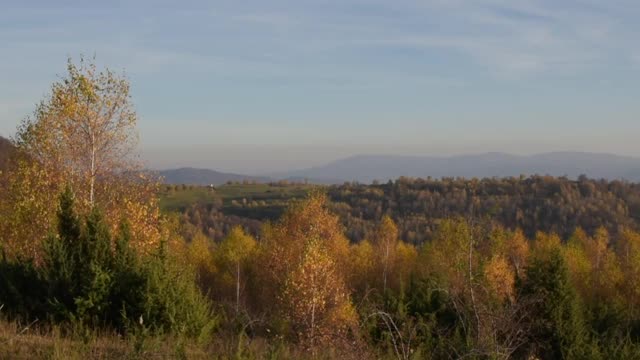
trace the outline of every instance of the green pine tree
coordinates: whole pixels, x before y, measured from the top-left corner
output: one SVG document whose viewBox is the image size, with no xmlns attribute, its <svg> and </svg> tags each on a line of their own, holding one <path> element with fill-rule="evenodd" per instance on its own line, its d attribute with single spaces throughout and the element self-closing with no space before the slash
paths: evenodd
<svg viewBox="0 0 640 360">
<path fill-rule="evenodd" d="M 588 339 L 583 312 L 579 299 L 569 280 L 567 269 L 563 258 L 558 249 L 554 250 L 542 257 L 534 257 L 526 269 L 526 277 L 518 286 L 520 300 L 534 300 L 530 314 L 531 322 L 531 334 L 530 345 L 538 357 L 542 359 L 574 359 L 585 358 L 588 346 Z"/>
</svg>

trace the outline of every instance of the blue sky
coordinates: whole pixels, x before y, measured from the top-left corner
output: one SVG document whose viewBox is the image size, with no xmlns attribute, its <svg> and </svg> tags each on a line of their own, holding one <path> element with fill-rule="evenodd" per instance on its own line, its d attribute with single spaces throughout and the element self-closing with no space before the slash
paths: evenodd
<svg viewBox="0 0 640 360">
<path fill-rule="evenodd" d="M 132 83 L 134 102 L 138 111 L 142 153 L 151 167 L 190 165 L 253 173 L 318 164 L 355 153 L 452 154 L 491 151 L 530 153 L 557 150 L 600 151 L 640 156 L 640 21 L 640 3 L 636 0 L 556 0 L 534 1 L 502 0 L 369 1 L 351 0 L 321 1 L 98 1 L 0 1 L 0 135 L 12 135 L 18 122 L 33 110 L 58 75 L 64 73 L 67 56 L 96 55 L 99 64 L 125 70 Z"/>
</svg>

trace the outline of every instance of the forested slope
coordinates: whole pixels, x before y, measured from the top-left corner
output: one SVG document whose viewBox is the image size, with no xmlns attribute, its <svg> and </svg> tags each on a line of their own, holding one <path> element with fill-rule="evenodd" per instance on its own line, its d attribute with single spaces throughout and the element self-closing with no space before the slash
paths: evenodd
<svg viewBox="0 0 640 360">
<path fill-rule="evenodd" d="M 429 239 L 440 219 L 460 216 L 478 221 L 490 219 L 512 229 L 521 228 L 528 237 L 533 237 L 537 231 L 552 232 L 566 238 L 579 227 L 591 234 L 602 225 L 615 235 L 622 227 L 637 228 L 640 217 L 640 188 L 637 184 L 618 181 L 592 180 L 583 177 L 577 181 L 561 178 L 534 176 L 536 177 L 471 180 L 449 178 L 438 180 L 401 178 L 394 182 L 381 185 L 346 185 L 330 188 L 329 192 L 335 209 L 349 230 L 353 239 L 361 239 L 372 231 L 371 221 L 389 213 L 399 223 L 402 238 L 413 243 L 420 243 Z"/>
<path fill-rule="evenodd" d="M 566 240 L 578 227 L 591 234 L 602 225 L 615 237 L 622 228 L 638 229 L 640 218 L 640 188 L 638 184 L 619 181 L 593 180 L 582 177 L 576 181 L 564 178 L 534 176 L 519 178 L 458 179 L 417 179 L 403 178 L 384 184 L 367 185 L 346 183 L 341 185 L 324 188 L 330 197 L 332 210 L 337 213 L 345 226 L 348 237 L 355 242 L 371 237 L 375 222 L 385 215 L 390 215 L 398 224 L 401 238 L 417 245 L 431 238 L 434 230 L 444 218 L 463 217 L 479 222 L 495 222 L 511 229 L 521 228 L 528 237 L 533 237 L 537 231 L 556 233 Z M 255 194 L 249 194 L 234 199 L 227 198 L 207 203 L 196 203 L 182 210 L 183 218 L 213 238 L 220 238 L 234 225 L 241 224 L 256 234 L 261 222 L 275 218 L 284 208 L 281 202 L 275 203 L 264 201 Z M 277 193 L 278 188 L 274 187 L 271 193 Z"/>
</svg>

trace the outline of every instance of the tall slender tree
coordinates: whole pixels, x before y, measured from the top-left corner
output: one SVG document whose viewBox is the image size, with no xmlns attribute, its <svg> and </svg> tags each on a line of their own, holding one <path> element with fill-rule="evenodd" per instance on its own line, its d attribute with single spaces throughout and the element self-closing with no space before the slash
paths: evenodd
<svg viewBox="0 0 640 360">
<path fill-rule="evenodd" d="M 232 229 L 225 239 L 223 240 L 218 248 L 218 252 L 220 261 L 229 268 L 233 268 L 232 272 L 235 273 L 235 306 L 236 312 L 239 312 L 241 291 L 241 270 L 254 251 L 257 243 L 253 237 L 245 233 L 241 227 L 237 226 Z"/>
<path fill-rule="evenodd" d="M 383 290 L 386 292 L 389 274 L 393 271 L 393 265 L 395 261 L 396 251 L 398 240 L 398 230 L 394 221 L 388 215 L 384 215 L 377 227 L 374 239 L 381 271 Z"/>
<path fill-rule="evenodd" d="M 68 182 L 76 195 L 76 208 L 81 215 L 89 214 L 95 205 L 103 209 L 111 229 L 115 231 L 121 219 L 126 217 L 131 225 L 134 242 L 155 242 L 158 237 L 158 212 L 155 195 L 157 184 L 152 178 L 144 173 L 135 153 L 137 138 L 135 127 L 137 117 L 131 101 L 130 88 L 127 78 L 107 69 L 99 71 L 93 60 L 87 60 L 81 57 L 78 64 L 69 59 L 66 75 L 52 85 L 50 94 L 39 103 L 33 115 L 22 122 L 15 137 L 15 142 L 19 156 L 18 165 L 9 175 L 8 190 L 11 195 L 0 206 L 0 230 L 7 234 L 10 250 L 38 257 L 39 234 L 46 234 L 56 217 L 50 205 Z"/>
</svg>

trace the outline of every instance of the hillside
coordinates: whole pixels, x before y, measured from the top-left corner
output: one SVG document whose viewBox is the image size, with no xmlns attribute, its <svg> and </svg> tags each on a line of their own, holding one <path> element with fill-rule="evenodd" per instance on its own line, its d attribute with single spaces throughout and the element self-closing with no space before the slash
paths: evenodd
<svg viewBox="0 0 640 360">
<path fill-rule="evenodd" d="M 600 227 L 606 227 L 614 237 L 621 228 L 640 229 L 640 185 L 618 181 L 604 181 L 582 178 L 578 181 L 544 176 L 525 178 L 490 178 L 476 181 L 460 179 L 430 180 L 406 178 L 378 185 L 346 184 L 329 186 L 325 188 L 331 202 L 331 208 L 340 218 L 350 239 L 355 242 L 371 238 L 377 221 L 384 215 L 389 215 L 397 222 L 400 236 L 404 240 L 418 245 L 430 240 L 439 223 L 445 219 L 456 217 L 475 218 L 479 221 L 490 220 L 511 229 L 520 228 L 531 238 L 539 231 L 555 233 L 566 239 L 579 227 L 592 234 Z M 171 192 L 163 194 L 161 202 L 165 211 L 181 211 L 184 220 L 196 226 L 212 238 L 220 240 L 233 225 L 241 225 L 257 235 L 261 222 L 272 220 L 282 215 L 287 200 L 301 197 L 313 187 L 254 185 L 221 186 L 212 192 L 205 188 L 172 188 Z"/>
<path fill-rule="evenodd" d="M 640 181 L 640 159 L 636 158 L 600 153 L 566 152 L 553 152 L 527 156 L 520 156 L 501 153 L 493 153 L 445 157 L 383 155 L 364 155 L 354 156 L 332 162 L 326 165 L 290 172 L 287 176 L 319 179 L 340 179 L 348 181 L 370 182 L 374 180 L 385 181 L 403 176 L 427 178 L 456 177 L 474 178 L 519 176 L 523 175 L 543 175 L 577 177 L 584 174 L 591 178 L 622 179 L 633 181 Z M 331 180 L 326 183 L 335 183 L 335 180 Z"/>
<path fill-rule="evenodd" d="M 230 181 L 233 182 L 243 181 L 256 182 L 268 182 L 272 180 L 268 177 L 252 176 L 230 173 L 225 173 L 207 169 L 192 168 L 186 167 L 177 169 L 163 170 L 159 171 L 159 175 L 164 178 L 164 182 L 170 184 L 210 185 L 208 184 L 219 185 Z"/>
</svg>

